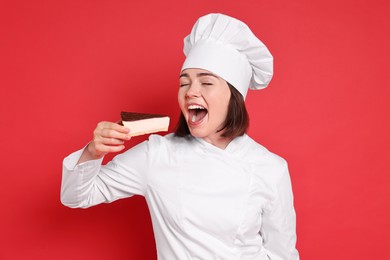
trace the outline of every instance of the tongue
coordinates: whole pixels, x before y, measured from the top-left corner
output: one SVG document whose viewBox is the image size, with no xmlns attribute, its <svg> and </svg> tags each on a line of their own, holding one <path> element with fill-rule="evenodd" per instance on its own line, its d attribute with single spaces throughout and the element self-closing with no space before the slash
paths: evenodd
<svg viewBox="0 0 390 260">
<path fill-rule="evenodd" d="M 207 110 L 205 109 L 193 109 L 189 111 L 189 115 L 191 122 L 195 123 L 200 121 L 206 116 L 207 112 Z"/>
</svg>

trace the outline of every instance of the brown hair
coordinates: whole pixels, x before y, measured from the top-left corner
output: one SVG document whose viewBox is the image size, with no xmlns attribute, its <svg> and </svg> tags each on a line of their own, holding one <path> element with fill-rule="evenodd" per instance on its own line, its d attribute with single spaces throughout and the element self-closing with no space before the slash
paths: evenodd
<svg viewBox="0 0 390 260">
<path fill-rule="evenodd" d="M 226 117 L 224 125 L 218 132 L 224 130 L 224 133 L 220 136 L 233 139 L 236 137 L 241 136 L 246 133 L 249 125 L 249 117 L 245 106 L 245 102 L 243 96 L 239 93 L 237 89 L 233 87 L 230 83 L 227 83 L 231 92 L 231 96 L 229 101 L 227 117 Z M 189 135 L 190 133 L 187 123 L 182 113 L 181 113 L 180 117 L 176 126 L 175 133 L 176 136 L 183 137 Z"/>
</svg>

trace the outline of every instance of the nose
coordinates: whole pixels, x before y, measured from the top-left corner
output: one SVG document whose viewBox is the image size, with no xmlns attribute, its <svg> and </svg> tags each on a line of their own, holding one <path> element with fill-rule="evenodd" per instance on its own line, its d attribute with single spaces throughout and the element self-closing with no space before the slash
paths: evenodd
<svg viewBox="0 0 390 260">
<path fill-rule="evenodd" d="M 195 83 L 191 83 L 189 86 L 189 87 L 186 93 L 186 97 L 188 98 L 195 97 L 199 97 L 200 95 L 200 88 L 199 84 Z"/>
</svg>

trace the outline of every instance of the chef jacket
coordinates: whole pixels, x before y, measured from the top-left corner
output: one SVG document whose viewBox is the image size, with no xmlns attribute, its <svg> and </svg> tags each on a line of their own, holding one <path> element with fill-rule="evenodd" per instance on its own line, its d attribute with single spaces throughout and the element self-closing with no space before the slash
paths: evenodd
<svg viewBox="0 0 390 260">
<path fill-rule="evenodd" d="M 83 150 L 79 150 L 64 159 L 61 192 L 61 200 L 64 205 L 74 208 L 85 208 L 101 203 L 106 203 L 137 194 L 145 197 L 150 213 L 155 236 L 158 260 L 185 260 L 189 259 L 206 260 L 299 260 L 299 255 L 296 249 L 295 215 L 292 190 L 287 164 L 285 160 L 269 151 L 246 135 L 236 138 L 223 150 L 201 139 L 190 136 L 177 138 L 173 133 L 165 136 L 151 135 L 148 140 L 118 155 L 109 163 L 102 165 L 102 159 L 93 160 L 77 164 Z"/>
</svg>

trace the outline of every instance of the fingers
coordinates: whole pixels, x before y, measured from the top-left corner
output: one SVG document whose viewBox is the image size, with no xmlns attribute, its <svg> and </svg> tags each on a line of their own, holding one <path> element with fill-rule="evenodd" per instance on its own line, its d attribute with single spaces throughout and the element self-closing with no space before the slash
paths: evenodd
<svg viewBox="0 0 390 260">
<path fill-rule="evenodd" d="M 97 126 L 94 132 L 94 136 L 100 138 L 98 137 L 109 138 L 114 138 L 126 141 L 130 139 L 130 136 L 128 135 L 130 131 L 129 129 L 125 127 L 115 123 L 107 122 L 102 122 L 97 125 Z"/>
<path fill-rule="evenodd" d="M 106 128 L 104 129 L 95 130 L 94 135 L 95 139 L 101 140 L 102 141 L 107 140 L 109 141 L 113 139 L 116 139 L 124 141 L 130 140 L 130 136 L 128 134 L 119 132 L 115 130 Z"/>
<path fill-rule="evenodd" d="M 127 134 L 131 131 L 130 130 L 122 125 L 118 124 L 120 123 L 115 123 L 103 121 L 103 122 L 98 123 L 96 129 L 110 129 L 123 133 Z"/>
<path fill-rule="evenodd" d="M 125 148 L 125 146 L 123 145 L 107 145 L 102 143 L 96 142 L 94 142 L 94 148 L 91 149 L 93 149 L 93 153 L 99 156 L 114 152 L 119 152 Z"/>
<path fill-rule="evenodd" d="M 130 130 L 127 128 L 117 123 L 107 122 L 99 122 L 93 133 L 93 140 L 91 144 L 90 150 L 94 155 L 99 156 L 112 152 L 118 152 L 125 149 L 124 142 L 131 139 L 129 134 Z"/>
<path fill-rule="evenodd" d="M 96 142 L 98 141 L 100 143 L 107 145 L 120 145 L 124 144 L 125 141 L 115 138 L 108 138 L 102 137 L 98 137 L 97 139 L 96 137 L 94 141 Z"/>
</svg>

